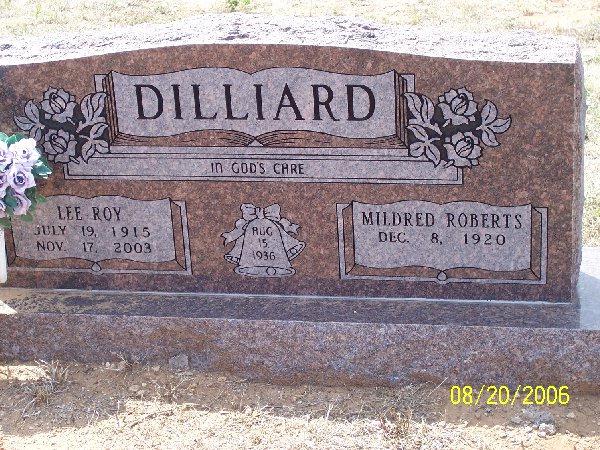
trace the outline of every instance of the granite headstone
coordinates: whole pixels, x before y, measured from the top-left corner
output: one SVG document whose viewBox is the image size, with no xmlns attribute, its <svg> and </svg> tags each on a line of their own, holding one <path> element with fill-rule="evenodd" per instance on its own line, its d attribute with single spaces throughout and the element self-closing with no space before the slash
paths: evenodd
<svg viewBox="0 0 600 450">
<path fill-rule="evenodd" d="M 10 289 L 1 289 L 0 358 L 62 358 L 104 362 L 120 352 L 160 363 L 183 353 L 193 368 L 236 372 L 245 377 L 282 380 L 396 384 L 405 380 L 464 382 L 550 382 L 591 387 L 600 384 L 597 256 L 589 252 L 580 273 L 584 110 L 581 59 L 573 39 L 529 34 L 469 35 L 387 27 L 340 18 L 269 18 L 261 16 L 212 15 L 180 23 L 20 42 L 0 46 L 0 130 L 16 129 L 36 139 L 56 171 L 39 189 L 49 200 L 40 206 L 32 223 L 16 221 L 7 235 Z"/>
<path fill-rule="evenodd" d="M 3 66 L 1 76 L 1 129 L 16 128 L 37 140 L 57 172 L 40 190 L 50 200 L 38 209 L 34 223 L 16 222 L 8 237 L 10 286 L 31 287 L 367 297 L 571 301 L 580 260 L 582 110 L 581 65 L 576 56 L 561 63 L 523 63 L 435 58 L 389 51 L 304 45 L 212 44 L 149 49 L 38 63 Z"/>
</svg>

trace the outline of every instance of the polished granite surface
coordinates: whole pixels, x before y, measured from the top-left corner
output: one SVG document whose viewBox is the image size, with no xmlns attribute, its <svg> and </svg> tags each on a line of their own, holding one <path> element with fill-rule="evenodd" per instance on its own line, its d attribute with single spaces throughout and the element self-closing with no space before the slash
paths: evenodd
<svg viewBox="0 0 600 450">
<path fill-rule="evenodd" d="M 588 330 L 600 330 L 600 248 L 584 248 L 578 290 L 580 308 L 574 308 L 569 303 L 495 301 L 481 300 L 375 299 L 338 297 L 323 298 L 313 297 L 253 296 L 164 293 L 135 293 L 104 291 L 1 289 L 0 300 L 4 302 L 4 310 L 25 313 L 44 313 L 174 317 L 243 319 L 250 320 L 280 320 L 322 322 L 387 323 L 443 325 L 472 325 L 568 328 Z"/>
</svg>

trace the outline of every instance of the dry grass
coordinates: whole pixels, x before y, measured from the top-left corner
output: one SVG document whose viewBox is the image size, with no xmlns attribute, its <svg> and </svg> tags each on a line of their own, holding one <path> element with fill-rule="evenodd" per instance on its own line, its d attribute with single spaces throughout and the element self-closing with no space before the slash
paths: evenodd
<svg viewBox="0 0 600 450">
<path fill-rule="evenodd" d="M 55 0 L 51 1 L 27 0 L 4 0 L 4 6 L 0 11 L 3 26 L 0 34 L 19 36 L 56 32 L 99 29 L 110 27 L 143 23 L 162 23 L 181 19 L 208 12 L 220 12 L 237 11 L 270 14 L 290 14 L 311 16 L 324 15 L 338 15 L 359 16 L 387 24 L 414 25 L 482 32 L 494 32 L 502 30 L 532 29 L 545 33 L 567 34 L 577 37 L 581 45 L 586 74 L 586 86 L 588 103 L 585 182 L 586 200 L 584 218 L 584 245 L 600 246 L 600 0 L 510 0 L 499 2 L 483 2 L 479 0 L 406 0 L 401 2 L 396 0 L 307 0 L 205 0 L 201 1 L 141 0 L 130 1 L 114 0 Z"/>
<path fill-rule="evenodd" d="M 52 397 L 65 388 L 70 368 L 57 361 L 52 361 L 49 363 L 45 361 L 37 361 L 35 368 L 31 370 L 34 376 L 32 380 L 24 385 L 23 388 L 28 395 L 29 399 L 22 411 L 21 416 L 27 417 L 31 409 L 36 406 L 45 405 L 49 405 Z"/>
</svg>

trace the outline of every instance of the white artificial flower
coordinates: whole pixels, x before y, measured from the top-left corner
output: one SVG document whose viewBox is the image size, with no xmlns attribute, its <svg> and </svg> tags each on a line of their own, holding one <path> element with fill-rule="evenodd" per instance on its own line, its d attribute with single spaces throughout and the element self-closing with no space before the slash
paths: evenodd
<svg viewBox="0 0 600 450">
<path fill-rule="evenodd" d="M 12 151 L 10 151 L 6 143 L 2 141 L 0 141 L 0 171 L 4 171 L 8 165 L 9 166 L 12 163 L 13 159 L 13 155 Z"/>
<path fill-rule="evenodd" d="M 36 148 L 37 142 L 31 138 L 25 138 L 9 146 L 10 153 L 12 153 L 14 162 L 22 166 L 31 168 L 37 163 L 40 157 L 40 154 Z"/>
</svg>

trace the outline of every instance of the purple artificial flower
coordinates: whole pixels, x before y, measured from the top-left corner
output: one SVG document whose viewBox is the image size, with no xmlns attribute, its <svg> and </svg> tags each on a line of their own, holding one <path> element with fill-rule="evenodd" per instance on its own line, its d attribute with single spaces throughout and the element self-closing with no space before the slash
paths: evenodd
<svg viewBox="0 0 600 450">
<path fill-rule="evenodd" d="M 0 171 L 0 198 L 4 198 L 5 195 L 7 190 L 10 185 L 8 175 L 8 171 Z"/>
<path fill-rule="evenodd" d="M 6 143 L 2 141 L 0 141 L 0 170 L 3 171 L 12 163 L 13 158 L 13 154 L 9 149 Z"/>
<path fill-rule="evenodd" d="M 32 187 L 36 186 L 35 180 L 30 168 L 25 167 L 17 164 L 13 164 L 8 172 L 8 181 L 9 185 L 15 192 L 20 194 L 24 194 L 25 190 Z"/>
<path fill-rule="evenodd" d="M 14 215 L 18 216 L 19 215 L 23 215 L 27 214 L 28 210 L 29 209 L 31 205 L 31 201 L 24 194 L 16 193 L 13 195 L 17 202 L 17 206 L 15 207 L 13 211 Z"/>
</svg>

